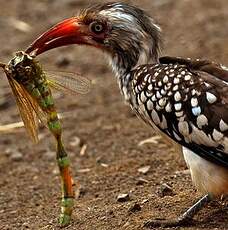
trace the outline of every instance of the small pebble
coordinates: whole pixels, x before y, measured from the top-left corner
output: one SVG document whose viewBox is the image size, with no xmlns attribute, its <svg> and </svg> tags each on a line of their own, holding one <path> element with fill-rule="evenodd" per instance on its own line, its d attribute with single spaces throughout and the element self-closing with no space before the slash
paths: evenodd
<svg viewBox="0 0 228 230">
<path fill-rule="evenodd" d="M 146 174 L 150 169 L 151 166 L 147 165 L 149 166 L 144 166 L 138 169 L 138 173 L 139 172 L 143 174 Z"/>
<path fill-rule="evenodd" d="M 144 201 L 143 199 L 141 203 L 144 204 L 150 201 L 148 199 L 144 199 Z"/>
<path fill-rule="evenodd" d="M 168 185 L 168 184 L 164 183 L 160 186 L 160 191 L 159 189 L 158 193 L 160 197 L 171 196 L 175 195 L 172 188 Z"/>
<path fill-rule="evenodd" d="M 12 154 L 12 149 L 8 148 L 4 151 L 4 155 L 8 157 L 10 157 Z"/>
<path fill-rule="evenodd" d="M 102 163 L 100 165 L 105 168 L 108 168 L 110 166 L 108 164 Z"/>
<path fill-rule="evenodd" d="M 81 140 L 79 137 L 75 136 L 76 137 L 73 137 L 69 144 L 71 147 L 77 147 L 81 146 L 82 141 Z"/>
<path fill-rule="evenodd" d="M 142 185 L 148 183 L 149 183 L 149 181 L 140 177 L 140 179 L 139 177 L 136 183 L 136 185 Z"/>
<path fill-rule="evenodd" d="M 59 175 L 59 169 L 56 168 L 52 171 L 53 175 Z"/>
<path fill-rule="evenodd" d="M 102 166 L 103 167 L 108 167 L 109 166 L 106 162 L 105 164 L 105 159 L 104 159 L 100 156 L 96 158 L 96 163 Z"/>
<path fill-rule="evenodd" d="M 0 214 L 4 213 L 5 211 L 3 208 L 1 211 L 0 209 Z"/>
<path fill-rule="evenodd" d="M 132 213 L 136 212 L 141 211 L 141 207 L 138 203 L 134 203 L 128 210 L 131 214 Z"/>
<path fill-rule="evenodd" d="M 80 156 L 84 156 L 86 152 L 87 146 L 88 145 L 83 145 L 80 151 Z"/>
<path fill-rule="evenodd" d="M 82 173 L 86 173 L 91 171 L 91 169 L 87 168 L 83 169 L 78 169 L 77 172 Z"/>
<path fill-rule="evenodd" d="M 107 217 L 105 216 L 103 216 L 99 218 L 101 221 L 107 219 Z"/>
<path fill-rule="evenodd" d="M 117 198 L 117 201 L 120 202 L 125 202 L 130 200 L 130 198 L 129 194 L 119 194 Z"/>
<path fill-rule="evenodd" d="M 17 151 L 16 151 L 12 153 L 10 157 L 11 160 L 16 161 L 21 161 L 23 158 L 23 154 L 21 152 Z"/>
</svg>

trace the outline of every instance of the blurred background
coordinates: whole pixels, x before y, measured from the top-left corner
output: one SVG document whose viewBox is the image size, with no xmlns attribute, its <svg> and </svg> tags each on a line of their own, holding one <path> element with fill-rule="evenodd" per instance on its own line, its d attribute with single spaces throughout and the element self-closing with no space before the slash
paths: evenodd
<svg viewBox="0 0 228 230">
<path fill-rule="evenodd" d="M 38 57 L 44 69 L 71 71 L 78 72 L 92 80 L 94 84 L 90 93 L 84 96 L 67 96 L 54 92 L 58 111 L 63 114 L 64 137 L 66 148 L 70 155 L 77 194 L 77 200 L 73 217 L 73 222 L 69 229 L 139 229 L 143 221 L 149 218 L 156 218 L 160 217 L 171 218 L 176 216 L 182 212 L 196 200 L 199 196 L 192 186 L 189 173 L 180 155 L 150 129 L 141 123 L 124 103 L 113 75 L 103 54 L 93 48 L 87 47 L 71 46 L 48 52 Z M 57 229 L 57 219 L 59 211 L 60 191 L 58 172 L 55 161 L 55 152 L 54 141 L 46 128 L 40 127 L 40 141 L 36 146 L 32 143 L 25 132 L 24 128 L 15 128 L 21 125 L 19 115 L 5 76 L 1 71 L 0 95 L 0 229 Z M 210 59 L 228 66 L 228 5 L 226 0 L 141 0 L 139 1 L 126 1 L 146 10 L 162 28 L 164 42 L 163 55 Z M 59 21 L 77 14 L 81 9 L 95 3 L 109 1 L 65 0 L 32 0 L 28 1 L 18 0 L 5 1 L 0 0 L 0 62 L 8 62 L 17 50 L 23 50 L 41 33 Z M 212 229 L 216 228 L 227 229 L 228 221 L 225 217 L 228 213 L 226 201 L 213 203 L 198 216 L 199 222 L 197 226 L 187 229 Z M 128 194 L 129 198 L 126 202 L 120 203 L 117 198 L 120 194 Z M 4 128 L 6 124 L 13 124 L 13 128 Z M 145 140 L 152 137 L 148 144 Z"/>
</svg>

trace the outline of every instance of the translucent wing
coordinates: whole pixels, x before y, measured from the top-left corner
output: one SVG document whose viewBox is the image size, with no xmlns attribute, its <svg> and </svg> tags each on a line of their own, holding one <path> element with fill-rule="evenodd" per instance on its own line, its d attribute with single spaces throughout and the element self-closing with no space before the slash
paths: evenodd
<svg viewBox="0 0 228 230">
<path fill-rule="evenodd" d="M 16 81 L 12 78 L 8 76 L 7 77 L 8 79 L 17 103 L 21 117 L 27 130 L 29 135 L 36 144 L 38 141 L 38 130 L 37 132 L 38 126 L 38 120 L 32 104 L 30 98 L 27 96 L 29 95 L 25 89 Z"/>
<path fill-rule="evenodd" d="M 37 116 L 41 122 L 41 123 L 47 127 L 47 124 L 48 114 L 42 110 L 37 101 L 24 89 L 26 95 L 28 100 L 29 100 L 34 111 Z"/>
<path fill-rule="evenodd" d="M 66 93 L 75 95 L 76 94 L 84 94 L 88 93 L 91 87 L 91 81 L 88 79 L 84 77 L 83 77 L 76 73 L 53 71 L 46 71 L 47 75 L 47 79 L 49 86 L 57 90 L 62 91 Z"/>
</svg>

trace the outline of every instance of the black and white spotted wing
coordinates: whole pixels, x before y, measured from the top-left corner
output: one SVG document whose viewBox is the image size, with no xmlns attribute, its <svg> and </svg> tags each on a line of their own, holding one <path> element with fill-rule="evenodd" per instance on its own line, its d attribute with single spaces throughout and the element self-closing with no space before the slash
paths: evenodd
<svg viewBox="0 0 228 230">
<path fill-rule="evenodd" d="M 187 59 L 179 59 L 183 61 L 181 62 L 174 58 L 170 61 L 168 57 L 159 64 L 144 65 L 137 68 L 133 73 L 133 81 L 132 86 L 136 101 L 132 102 L 133 107 L 141 117 L 153 126 L 154 124 L 162 131 L 179 143 L 193 151 L 197 154 L 206 159 L 228 168 L 228 88 L 226 75 L 228 71 L 218 65 L 213 64 L 218 70 L 208 68 L 209 62 L 205 62 L 201 61 L 201 66 L 198 61 L 191 61 Z M 222 78 L 216 77 L 216 73 Z"/>
</svg>

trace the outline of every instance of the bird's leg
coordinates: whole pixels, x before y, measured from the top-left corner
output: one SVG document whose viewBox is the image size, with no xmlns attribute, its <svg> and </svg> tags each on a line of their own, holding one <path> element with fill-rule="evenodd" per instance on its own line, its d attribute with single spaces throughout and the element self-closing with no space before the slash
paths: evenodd
<svg viewBox="0 0 228 230">
<path fill-rule="evenodd" d="M 62 192 L 61 211 L 60 218 L 59 220 L 61 225 L 64 226 L 68 225 L 70 223 L 72 211 L 73 210 L 74 198 L 73 184 L 73 180 L 70 173 L 70 167 L 69 169 L 70 162 L 66 152 L 63 145 L 61 138 L 61 127 L 60 123 L 58 119 L 56 119 L 48 122 L 48 126 L 51 131 L 54 135 L 56 139 L 57 143 L 57 152 L 56 156 L 60 172 L 62 187 Z"/>
<path fill-rule="evenodd" d="M 179 217 L 177 219 L 171 220 L 149 220 L 144 223 L 144 227 L 152 228 L 157 227 L 176 227 L 181 226 L 188 225 L 193 221 L 192 218 L 207 204 L 212 200 L 212 196 L 211 194 L 207 194 L 198 201 L 183 214 Z"/>
<path fill-rule="evenodd" d="M 199 200 L 191 207 L 182 215 L 177 219 L 181 222 L 185 222 L 187 220 L 191 219 L 205 206 L 212 200 L 212 196 L 211 194 L 207 194 Z"/>
</svg>

